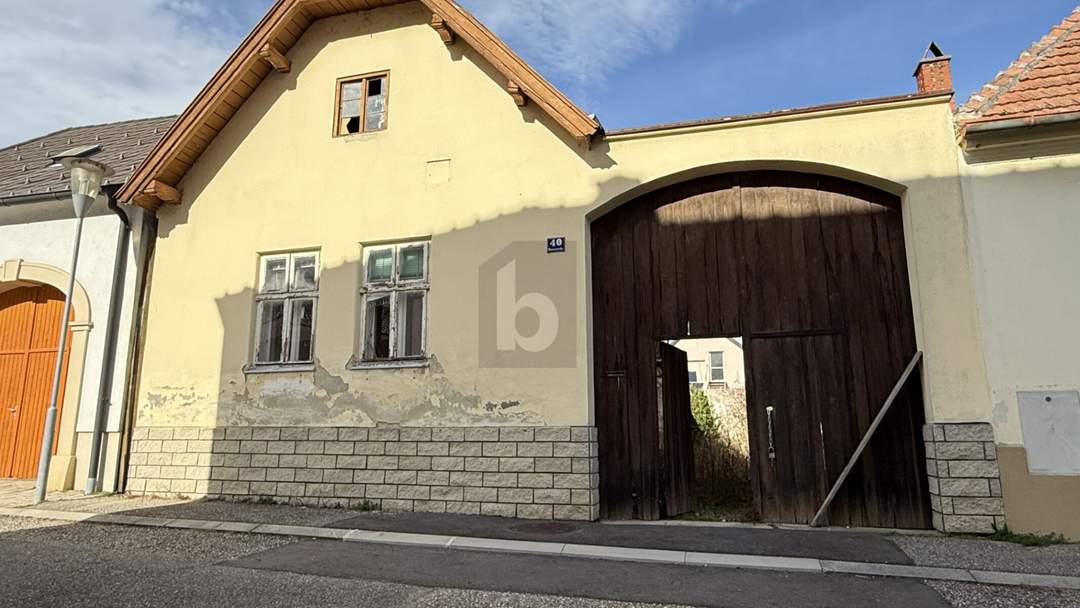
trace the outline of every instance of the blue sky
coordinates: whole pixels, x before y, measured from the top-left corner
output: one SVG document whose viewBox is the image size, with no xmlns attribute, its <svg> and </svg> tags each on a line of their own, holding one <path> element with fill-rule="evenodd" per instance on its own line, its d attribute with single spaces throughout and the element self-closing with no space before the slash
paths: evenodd
<svg viewBox="0 0 1080 608">
<path fill-rule="evenodd" d="M 953 56 L 956 90 L 963 101 L 1078 5 L 1076 0 L 983 0 L 976 2 L 901 0 L 460 0 L 586 110 L 597 114 L 609 129 L 907 93 L 915 90 L 911 72 L 930 39 Z M 270 0 L 111 0 L 107 18 L 95 5 L 81 0 L 42 0 L 13 3 L 0 15 L 0 57 L 0 85 L 6 93 L 0 97 L 0 147 L 69 126 L 176 113 L 183 108 L 271 4 Z M 79 31 L 108 32 L 101 37 L 72 36 Z"/>
</svg>

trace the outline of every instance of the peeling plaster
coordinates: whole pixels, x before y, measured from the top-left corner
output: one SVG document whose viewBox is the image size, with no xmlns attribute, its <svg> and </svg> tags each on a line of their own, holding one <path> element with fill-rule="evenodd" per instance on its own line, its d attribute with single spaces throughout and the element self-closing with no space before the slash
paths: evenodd
<svg viewBox="0 0 1080 608">
<path fill-rule="evenodd" d="M 420 426 L 534 426 L 546 424 L 542 415 L 515 399 L 488 400 L 476 391 L 460 390 L 446 375 L 437 358 L 433 358 L 428 369 L 342 371 L 337 376 L 317 360 L 314 372 L 248 375 L 238 375 L 226 380 L 215 401 L 210 394 L 200 394 L 194 387 L 160 387 L 147 392 L 139 414 L 140 423 L 151 425 L 276 426 L 373 426 L 380 424 Z"/>
</svg>

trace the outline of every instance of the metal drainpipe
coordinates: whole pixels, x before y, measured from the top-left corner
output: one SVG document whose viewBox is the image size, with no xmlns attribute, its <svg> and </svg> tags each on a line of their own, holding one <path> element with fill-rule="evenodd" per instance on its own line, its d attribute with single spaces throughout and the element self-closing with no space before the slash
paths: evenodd
<svg viewBox="0 0 1080 608">
<path fill-rule="evenodd" d="M 115 491 L 122 494 L 126 489 L 127 473 L 130 456 L 130 444 L 135 418 L 132 411 L 137 400 L 144 340 L 143 329 L 145 325 L 146 301 L 152 274 L 152 268 L 156 245 L 158 226 L 155 210 L 144 210 L 142 217 L 142 227 L 140 231 L 140 252 L 137 258 L 142 261 L 135 287 L 134 304 L 127 368 L 127 382 L 120 431 L 120 453 L 117 458 L 114 474 L 116 482 Z"/>
<path fill-rule="evenodd" d="M 99 491 L 99 473 L 101 469 L 101 451 L 111 398 L 115 374 L 115 364 L 120 320 L 123 309 L 128 251 L 130 241 L 131 225 L 127 214 L 119 208 L 111 191 L 107 196 L 108 208 L 119 217 L 121 224 L 117 242 L 114 264 L 112 289 L 110 300 L 96 413 L 94 423 L 89 464 L 89 472 L 85 488 L 85 494 L 90 495 Z"/>
</svg>

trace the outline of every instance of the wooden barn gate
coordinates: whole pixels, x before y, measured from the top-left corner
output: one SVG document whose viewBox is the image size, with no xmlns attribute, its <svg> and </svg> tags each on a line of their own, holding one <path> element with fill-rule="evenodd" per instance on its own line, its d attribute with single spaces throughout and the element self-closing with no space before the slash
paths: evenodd
<svg viewBox="0 0 1080 608">
<path fill-rule="evenodd" d="M 664 188 L 622 206 L 593 222 L 593 310 L 597 421 L 600 444 L 601 517 L 612 519 L 656 519 L 693 508 L 692 484 L 671 484 L 673 479 L 693 478 L 690 441 L 673 441 L 663 422 L 673 406 L 655 390 L 658 368 L 676 374 L 657 345 L 667 339 L 744 337 L 752 483 L 755 505 L 765 522 L 809 523 L 916 350 L 900 204 L 897 196 L 837 178 L 790 172 L 760 171 L 703 178 Z M 921 434 L 923 411 L 920 381 L 909 381 L 828 511 L 828 524 L 927 529 L 931 523 Z"/>
</svg>

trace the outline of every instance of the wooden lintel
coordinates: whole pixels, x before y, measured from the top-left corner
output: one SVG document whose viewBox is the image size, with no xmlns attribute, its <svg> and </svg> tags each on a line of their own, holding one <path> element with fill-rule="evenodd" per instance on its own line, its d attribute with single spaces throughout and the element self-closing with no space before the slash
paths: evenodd
<svg viewBox="0 0 1080 608">
<path fill-rule="evenodd" d="M 517 105 L 523 107 L 528 104 L 528 97 L 518 84 L 512 80 L 507 83 L 507 90 Z"/>
<path fill-rule="evenodd" d="M 180 204 L 182 199 L 181 192 L 175 188 L 158 180 L 151 180 L 148 186 L 144 189 L 142 194 L 155 198 L 163 203 L 174 204 Z"/>
<path fill-rule="evenodd" d="M 135 194 L 130 201 L 143 208 L 152 210 L 156 209 L 162 205 L 162 201 L 154 196 L 140 192 Z"/>
<path fill-rule="evenodd" d="M 283 54 L 274 47 L 271 43 L 266 42 L 259 51 L 259 56 L 273 69 L 281 73 L 288 73 L 291 69 L 291 61 Z"/>
<path fill-rule="evenodd" d="M 430 26 L 439 33 L 443 41 L 447 45 L 453 45 L 455 41 L 455 34 L 443 17 L 437 14 L 433 14 Z"/>
</svg>

